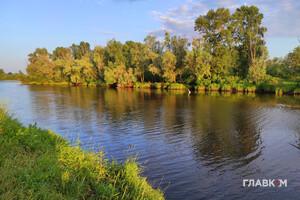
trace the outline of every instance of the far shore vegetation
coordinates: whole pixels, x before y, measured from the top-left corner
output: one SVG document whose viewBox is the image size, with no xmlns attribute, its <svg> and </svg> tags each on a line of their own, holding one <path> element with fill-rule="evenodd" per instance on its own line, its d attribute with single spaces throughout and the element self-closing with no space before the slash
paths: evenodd
<svg viewBox="0 0 300 200">
<path fill-rule="evenodd" d="M 0 108 L 0 199 L 32 199 L 36 200 L 45 199 L 61 200 L 86 199 L 118 199 L 122 200 L 126 199 L 131 200 L 160 200 L 164 199 L 163 193 L 157 189 L 153 189 L 151 185 L 147 182 L 146 178 L 140 176 L 141 169 L 134 160 L 129 160 L 122 164 L 105 159 L 103 152 L 95 153 L 89 152 L 85 152 L 78 147 L 72 147 L 64 139 L 50 131 L 41 129 L 35 125 L 23 126 L 20 122 L 13 118 Z"/>
<path fill-rule="evenodd" d="M 269 59 L 268 52 L 264 36 L 268 30 L 262 25 L 263 15 L 256 6 L 241 6 L 233 12 L 226 8 L 210 10 L 204 15 L 199 16 L 195 21 L 194 28 L 199 35 L 193 39 L 189 39 L 166 32 L 163 39 L 159 39 L 152 35 L 148 35 L 143 42 L 129 41 L 122 43 L 114 39 L 109 41 L 105 46 L 95 46 L 92 50 L 89 43 L 85 42 L 78 44 L 73 44 L 69 47 L 58 47 L 51 52 L 44 48 L 37 48 L 33 53 L 29 54 L 29 60 L 27 68 L 27 76 L 22 79 L 24 83 L 33 84 L 61 84 L 77 86 L 83 85 L 92 86 L 96 85 L 114 87 L 137 88 L 168 89 L 204 91 L 245 92 L 257 92 L 283 94 L 300 94 L 300 45 L 283 58 L 277 58 Z"/>
</svg>

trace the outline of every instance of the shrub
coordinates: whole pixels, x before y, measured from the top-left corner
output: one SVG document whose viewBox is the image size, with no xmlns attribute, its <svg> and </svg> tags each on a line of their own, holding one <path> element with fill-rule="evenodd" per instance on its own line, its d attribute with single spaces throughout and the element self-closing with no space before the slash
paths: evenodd
<svg viewBox="0 0 300 200">
<path fill-rule="evenodd" d="M 154 82 L 156 83 L 152 83 L 151 86 L 152 89 L 162 89 L 163 88 L 163 84 L 159 82 Z"/>
<path fill-rule="evenodd" d="M 250 85 L 246 87 L 245 91 L 248 93 L 255 93 L 256 89 L 256 86 L 252 85 Z"/>
<path fill-rule="evenodd" d="M 243 84 L 239 83 L 238 83 L 233 86 L 233 90 L 236 92 L 244 92 L 245 88 L 245 86 Z"/>
<path fill-rule="evenodd" d="M 151 84 L 150 82 L 143 82 L 145 83 L 140 82 L 136 82 L 134 85 L 134 88 L 146 89 L 150 89 L 152 85 Z"/>
<path fill-rule="evenodd" d="M 300 95 L 300 88 L 296 88 L 294 91 L 295 96 L 296 95 Z"/>
<path fill-rule="evenodd" d="M 209 91 L 219 91 L 220 89 L 220 85 L 215 83 L 213 83 L 208 86 Z"/>
<path fill-rule="evenodd" d="M 199 85 L 195 87 L 196 90 L 200 92 L 206 91 L 205 90 L 205 86 L 203 85 Z"/>
<path fill-rule="evenodd" d="M 221 91 L 227 92 L 231 92 L 232 90 L 232 89 L 231 85 L 227 84 L 223 84 L 221 88 Z"/>
<path fill-rule="evenodd" d="M 258 90 L 262 92 L 272 93 L 276 92 L 276 88 L 275 85 L 265 82 L 262 83 L 258 85 Z"/>
<path fill-rule="evenodd" d="M 184 84 L 178 83 L 172 83 L 168 85 L 167 88 L 169 90 L 186 90 L 187 88 Z"/>
</svg>

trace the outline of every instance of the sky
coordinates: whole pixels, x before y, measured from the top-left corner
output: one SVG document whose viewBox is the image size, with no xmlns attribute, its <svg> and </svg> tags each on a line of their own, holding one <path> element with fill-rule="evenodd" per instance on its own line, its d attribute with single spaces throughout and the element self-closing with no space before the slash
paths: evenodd
<svg viewBox="0 0 300 200">
<path fill-rule="evenodd" d="M 15 72 L 19 70 L 25 71 L 27 63 L 27 55 L 32 52 L 38 47 L 44 47 L 51 51 L 56 47 L 61 46 L 69 46 L 73 43 L 78 43 L 81 41 L 86 41 L 90 43 L 92 47 L 96 45 L 105 45 L 108 40 L 113 39 L 119 40 L 123 42 L 127 40 L 143 41 L 147 34 L 153 34 L 159 37 L 166 31 L 190 38 L 197 36 L 193 29 L 194 21 L 199 15 L 203 15 L 210 9 L 214 9 L 220 7 L 225 7 L 233 11 L 238 7 L 242 5 L 257 5 L 264 15 L 263 25 L 267 27 L 268 31 L 266 35 L 266 39 L 270 57 L 278 57 L 283 56 L 300 44 L 300 0 L 248 0 L 244 1 L 238 0 L 146 0 L 28 0 L 24 1 L 16 0 L 0 0 L 0 67 L 7 71 Z"/>
</svg>

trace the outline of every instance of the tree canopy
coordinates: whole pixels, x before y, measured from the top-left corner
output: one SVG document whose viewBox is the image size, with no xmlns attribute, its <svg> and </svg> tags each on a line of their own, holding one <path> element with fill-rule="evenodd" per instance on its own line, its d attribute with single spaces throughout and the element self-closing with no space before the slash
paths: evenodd
<svg viewBox="0 0 300 200">
<path fill-rule="evenodd" d="M 283 59 L 275 61 L 268 60 L 268 53 L 265 43 L 264 36 L 267 30 L 262 24 L 263 15 L 256 6 L 241 6 L 233 12 L 226 8 L 221 8 L 210 10 L 204 15 L 200 15 L 195 21 L 194 28 L 200 34 L 192 40 L 166 32 L 164 39 L 159 39 L 152 35 L 148 35 L 143 42 L 127 41 L 123 43 L 116 40 L 109 40 L 105 46 L 97 46 L 92 49 L 88 42 L 81 42 L 77 44 L 73 44 L 69 47 L 58 47 L 51 52 L 44 48 L 38 48 L 28 56 L 27 72 L 29 80 L 40 82 L 65 82 L 75 85 L 106 84 L 125 87 L 130 87 L 137 82 L 153 82 L 182 83 L 192 85 L 226 84 L 233 80 L 243 80 L 254 84 L 262 82 L 267 79 L 270 75 L 283 77 L 282 73 L 291 75 L 300 74 L 300 46 Z"/>
</svg>

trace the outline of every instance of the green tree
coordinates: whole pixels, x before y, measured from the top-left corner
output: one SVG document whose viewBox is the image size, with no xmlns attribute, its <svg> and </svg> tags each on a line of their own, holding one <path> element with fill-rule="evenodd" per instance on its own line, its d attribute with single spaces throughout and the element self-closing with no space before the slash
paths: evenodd
<svg viewBox="0 0 300 200">
<path fill-rule="evenodd" d="M 215 10 L 209 10 L 207 14 L 198 17 L 195 22 L 195 30 L 199 32 L 202 37 L 203 37 L 206 50 L 208 52 L 212 55 L 213 59 L 212 60 L 212 69 L 211 71 L 213 76 L 216 77 L 228 75 L 234 67 L 236 62 L 236 52 L 234 47 L 233 34 L 233 29 L 231 25 L 232 20 L 231 19 L 231 15 L 229 9 L 224 8 L 220 8 Z"/>
<path fill-rule="evenodd" d="M 123 54 L 123 44 L 121 42 L 114 40 L 110 40 L 107 44 L 105 50 L 105 64 L 107 67 L 110 62 L 118 65 L 121 64 L 125 64 L 125 58 Z"/>
<path fill-rule="evenodd" d="M 51 56 L 55 66 L 54 65 L 53 71 L 54 69 L 54 80 L 57 81 L 62 81 L 66 80 L 66 78 L 64 72 L 65 68 L 71 67 L 73 63 L 72 53 L 70 48 L 58 47 L 53 51 L 52 56 Z"/>
<path fill-rule="evenodd" d="M 30 79 L 37 81 L 46 81 L 53 80 L 54 75 L 54 71 L 53 69 L 55 65 L 54 64 L 50 58 L 50 54 L 48 53 L 47 49 L 43 48 L 37 48 L 33 53 L 29 54 L 29 63 L 26 70 Z"/>
<path fill-rule="evenodd" d="M 79 60 L 75 60 L 76 64 L 80 67 L 80 75 L 82 80 L 88 85 L 89 85 L 96 82 L 98 77 L 97 76 L 97 69 L 93 64 L 91 61 L 90 56 L 86 55 Z"/>
<path fill-rule="evenodd" d="M 139 81 L 144 82 L 145 76 L 145 72 L 147 67 L 148 61 L 147 53 L 147 48 L 144 44 L 137 42 L 129 41 L 127 42 L 126 42 L 123 49 L 124 49 L 124 55 L 126 59 L 126 64 L 127 68 L 132 68 L 134 71 L 134 73 Z"/>
<path fill-rule="evenodd" d="M 2 69 L 0 69 L 0 80 L 4 80 L 6 75 L 5 71 Z"/>
<path fill-rule="evenodd" d="M 144 40 L 145 45 L 148 47 L 149 50 L 157 54 L 161 55 L 163 51 L 163 43 L 162 45 L 160 41 L 158 41 L 156 37 L 152 35 L 148 35 Z"/>
<path fill-rule="evenodd" d="M 287 65 L 289 68 L 291 73 L 298 74 L 300 73 L 300 46 L 299 46 L 295 48 L 292 52 L 287 55 L 286 60 Z"/>
<path fill-rule="evenodd" d="M 80 59 L 85 55 L 89 54 L 91 52 L 90 45 L 88 42 L 81 41 L 79 45 L 73 44 L 72 44 L 71 48 L 74 60 L 75 59 Z"/>
<path fill-rule="evenodd" d="M 182 81 L 182 76 L 184 69 L 184 63 L 186 55 L 187 55 L 189 43 L 188 44 L 188 39 L 182 37 L 174 36 L 171 39 L 171 49 L 172 53 L 176 56 L 176 72 L 179 76 L 179 80 Z"/>
<path fill-rule="evenodd" d="M 100 46 L 96 46 L 94 49 L 93 54 L 93 62 L 96 68 L 97 77 L 102 81 L 104 81 L 104 76 L 105 60 L 105 50 L 104 48 Z"/>
<path fill-rule="evenodd" d="M 120 65 L 110 63 L 108 67 L 105 68 L 104 74 L 105 82 L 110 85 L 117 85 L 120 87 L 132 87 L 134 82 L 136 81 L 133 72 L 132 68 L 126 69 L 126 66 L 123 64 L 118 64 Z"/>
<path fill-rule="evenodd" d="M 276 57 L 272 59 L 271 59 L 266 62 L 267 69 L 267 74 L 275 77 L 288 78 L 291 74 L 287 64 L 286 65 L 286 60 L 281 58 Z"/>
<path fill-rule="evenodd" d="M 162 65 L 163 77 L 165 80 L 165 81 L 173 83 L 176 82 L 176 71 L 175 73 L 176 65 L 176 56 L 172 53 L 173 52 L 167 51 L 163 54 L 162 59 Z"/>
<path fill-rule="evenodd" d="M 242 77 L 246 77 L 249 70 L 254 74 L 265 73 L 264 67 L 265 61 L 267 57 L 267 51 L 265 46 L 264 35 L 267 29 L 262 25 L 263 15 L 256 6 L 243 6 L 236 9 L 233 15 L 233 24 L 235 31 L 235 40 L 239 54 L 239 68 L 238 72 Z"/>
<path fill-rule="evenodd" d="M 188 53 L 185 60 L 186 67 L 190 75 L 188 82 L 191 83 L 201 84 L 205 82 L 205 80 L 210 80 L 211 78 L 211 63 L 212 59 L 210 54 L 204 49 L 203 45 L 199 39 L 194 39 L 192 43 L 192 50 L 188 52 Z"/>
<path fill-rule="evenodd" d="M 165 51 L 171 51 L 171 37 L 169 32 L 165 32 L 165 36 L 164 40 L 163 45 Z"/>
</svg>

